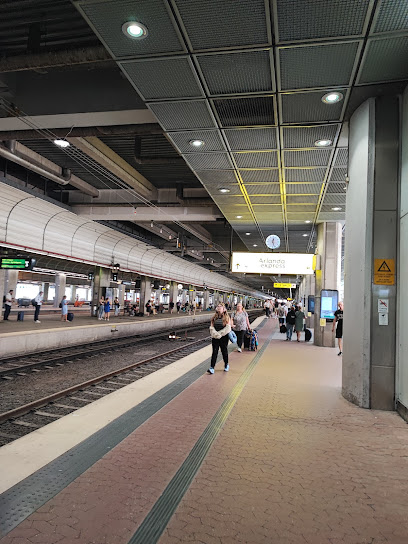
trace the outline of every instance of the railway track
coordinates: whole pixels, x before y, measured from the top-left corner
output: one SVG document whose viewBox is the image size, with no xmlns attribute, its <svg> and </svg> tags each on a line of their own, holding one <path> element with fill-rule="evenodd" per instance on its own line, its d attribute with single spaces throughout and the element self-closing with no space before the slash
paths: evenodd
<svg viewBox="0 0 408 544">
<path fill-rule="evenodd" d="M 205 338 L 187 344 L 183 343 L 176 348 L 166 352 L 126 366 L 91 379 L 76 385 L 0 414 L 0 438 L 3 445 L 35 430 L 80 408 L 144 377 L 209 344 L 210 338 Z"/>
</svg>

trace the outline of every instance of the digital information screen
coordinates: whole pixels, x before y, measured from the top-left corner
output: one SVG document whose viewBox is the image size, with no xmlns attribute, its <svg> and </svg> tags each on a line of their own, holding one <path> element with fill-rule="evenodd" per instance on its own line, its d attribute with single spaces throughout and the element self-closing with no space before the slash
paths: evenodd
<svg viewBox="0 0 408 544">
<path fill-rule="evenodd" d="M 0 258 L 0 269 L 9 269 L 28 270 L 32 270 L 32 259 L 28 258 Z"/>
<path fill-rule="evenodd" d="M 337 309 L 338 305 L 338 290 L 321 290 L 321 305 L 320 318 L 329 321 L 333 321 L 335 316 L 334 317 L 334 313 Z"/>
<path fill-rule="evenodd" d="M 311 312 L 309 313 L 314 314 L 315 310 L 315 298 L 313 295 L 309 295 L 308 298 L 308 312 Z"/>
</svg>

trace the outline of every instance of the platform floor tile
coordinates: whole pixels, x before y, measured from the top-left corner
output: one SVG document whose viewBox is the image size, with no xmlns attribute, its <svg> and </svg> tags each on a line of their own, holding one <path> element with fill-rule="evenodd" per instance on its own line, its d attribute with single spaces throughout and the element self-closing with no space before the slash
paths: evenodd
<svg viewBox="0 0 408 544">
<path fill-rule="evenodd" d="M 223 363 L 218 362 L 214 376 L 204 375 L 158 412 L 56 496 L 41 507 L 1 540 L 1 544 L 69 544 L 73 543 L 88 544 L 126 544 L 165 489 L 222 403 L 229 394 L 255 354 L 247 352 L 242 354 L 234 353 L 230 356 L 230 373 L 223 372 Z M 265 330 L 260 342 L 271 333 Z"/>
<path fill-rule="evenodd" d="M 342 399 L 340 390 L 341 364 L 335 350 L 273 339 L 261 359 L 204 462 L 159 541 L 160 544 L 192 543 L 219 544 L 377 544 L 381 543 L 408 544 L 408 425 L 394 413 L 362 410 Z"/>
</svg>

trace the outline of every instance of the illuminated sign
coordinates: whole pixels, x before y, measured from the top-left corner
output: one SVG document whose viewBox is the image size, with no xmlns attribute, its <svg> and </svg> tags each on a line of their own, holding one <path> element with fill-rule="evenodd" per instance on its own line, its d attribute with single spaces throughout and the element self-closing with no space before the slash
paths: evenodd
<svg viewBox="0 0 408 544">
<path fill-rule="evenodd" d="M 233 252 L 231 270 L 236 273 L 279 274 L 291 274 L 298 275 L 313 274 L 313 254 L 276 253 L 260 253 L 238 252 Z"/>
<path fill-rule="evenodd" d="M 297 284 L 287 283 L 274 283 L 274 288 L 284 288 L 291 289 L 291 288 L 295 289 L 297 286 Z"/>
<path fill-rule="evenodd" d="M 25 258 L 1 258 L 0 265 L 0 269 L 8 269 L 27 270 L 31 270 L 35 263 L 35 259 Z"/>
<path fill-rule="evenodd" d="M 337 309 L 338 303 L 338 290 L 321 290 L 321 304 L 320 319 L 324 319 L 328 321 L 333 321 L 335 316 L 334 313 Z"/>
</svg>

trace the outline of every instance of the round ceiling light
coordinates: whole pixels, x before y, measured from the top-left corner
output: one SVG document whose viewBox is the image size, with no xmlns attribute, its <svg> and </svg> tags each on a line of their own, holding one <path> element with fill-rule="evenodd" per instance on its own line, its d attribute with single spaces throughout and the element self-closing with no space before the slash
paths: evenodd
<svg viewBox="0 0 408 544">
<path fill-rule="evenodd" d="M 311 221 L 310 220 L 306 220 L 305 223 L 311 223 Z"/>
<path fill-rule="evenodd" d="M 331 145 L 332 144 L 332 140 L 326 139 L 322 139 L 320 140 L 316 140 L 315 142 L 315 146 L 320 147 L 326 147 Z"/>
<path fill-rule="evenodd" d="M 54 144 L 62 148 L 66 148 L 70 146 L 70 143 L 67 141 L 63 139 L 55 139 L 54 142 Z"/>
<path fill-rule="evenodd" d="M 244 233 L 248 236 L 252 233 L 249 232 Z"/>
<path fill-rule="evenodd" d="M 197 139 L 193 139 L 189 141 L 189 144 L 194 147 L 202 147 L 204 145 L 204 141 L 202 140 Z"/>
<path fill-rule="evenodd" d="M 229 189 L 225 188 L 221 188 L 220 187 L 219 192 L 224 193 L 229 193 L 230 191 Z"/>
<path fill-rule="evenodd" d="M 334 211 L 341 211 L 342 208 L 340 207 L 332 207 L 331 209 Z"/>
<path fill-rule="evenodd" d="M 257 247 L 257 244 L 253 244 L 253 247 Z"/>
<path fill-rule="evenodd" d="M 237 215 L 236 217 L 237 219 L 241 219 L 242 217 L 242 215 Z"/>
<path fill-rule="evenodd" d="M 305 237 L 310 236 L 306 233 L 301 236 Z"/>
<path fill-rule="evenodd" d="M 147 28 L 142 24 L 138 22 L 134 21 L 127 21 L 122 26 L 122 31 L 128 38 L 135 39 L 142 39 L 146 37 L 148 33 Z"/>
<path fill-rule="evenodd" d="M 344 98 L 343 94 L 339 92 L 329 92 L 331 93 L 327 93 L 322 97 L 322 101 L 327 104 L 332 104 L 336 103 L 340 101 Z"/>
</svg>

